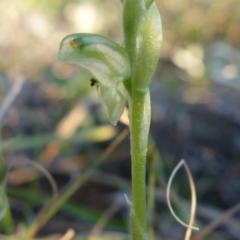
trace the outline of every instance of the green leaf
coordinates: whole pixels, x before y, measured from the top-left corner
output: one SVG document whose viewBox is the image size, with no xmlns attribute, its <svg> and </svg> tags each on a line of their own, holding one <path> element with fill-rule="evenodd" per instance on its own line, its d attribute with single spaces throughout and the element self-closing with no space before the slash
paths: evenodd
<svg viewBox="0 0 240 240">
<path fill-rule="evenodd" d="M 100 35 L 82 33 L 84 34 L 73 34 L 64 38 L 61 43 L 59 53 L 59 59 L 67 62 L 77 64 L 88 69 L 94 78 L 90 80 L 92 86 L 96 84 L 98 87 L 98 92 L 101 103 L 106 111 L 108 117 L 111 123 L 115 125 L 121 116 L 125 105 L 125 101 L 124 97 L 117 87 L 118 84 L 129 79 L 131 75 L 129 59 L 125 49 L 118 44 Z"/>
<path fill-rule="evenodd" d="M 4 192 L 5 190 L 3 186 L 0 186 L 0 220 L 1 222 L 6 212 L 7 208 L 7 201 L 6 196 Z"/>
<path fill-rule="evenodd" d="M 131 226 L 132 240 L 149 240 L 149 238 L 147 232 L 143 229 L 141 224 L 139 220 L 136 215 L 133 205 L 133 204 L 125 195 L 128 204 L 130 208 L 130 222 Z"/>
</svg>

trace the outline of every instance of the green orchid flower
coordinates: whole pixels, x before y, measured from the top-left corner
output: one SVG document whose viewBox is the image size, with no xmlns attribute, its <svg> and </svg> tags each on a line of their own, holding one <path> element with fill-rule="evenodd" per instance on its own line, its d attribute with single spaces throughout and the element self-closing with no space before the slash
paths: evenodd
<svg viewBox="0 0 240 240">
<path fill-rule="evenodd" d="M 149 84 L 158 63 L 162 39 L 162 35 L 161 18 L 154 0 L 120 0 L 123 4 L 123 41 L 122 46 L 104 37 L 94 34 L 73 34 L 64 38 L 60 47 L 59 58 L 64 61 L 77 64 L 88 69 L 92 75 L 91 86 L 97 86 L 100 101 L 104 108 L 111 123 L 115 125 L 121 116 L 125 105 L 125 100 L 123 95 L 118 89 L 118 84 L 122 82 L 127 93 L 129 110 L 131 150 L 132 174 L 132 202 L 128 201 L 130 208 L 130 219 L 132 240 L 149 240 L 147 229 L 146 190 L 146 159 L 151 111 Z"/>
<path fill-rule="evenodd" d="M 89 70 L 96 81 L 93 85 L 97 85 L 100 101 L 104 108 L 110 121 L 115 126 L 123 112 L 125 104 L 125 99 L 122 93 L 118 89 L 118 84 L 122 82 L 126 81 L 130 78 L 131 74 L 129 59 L 125 49 L 118 44 L 102 36 L 95 34 L 89 34 L 84 33 L 80 34 L 72 34 L 64 38 L 60 44 L 59 59 L 66 62 L 76 64 Z"/>
</svg>

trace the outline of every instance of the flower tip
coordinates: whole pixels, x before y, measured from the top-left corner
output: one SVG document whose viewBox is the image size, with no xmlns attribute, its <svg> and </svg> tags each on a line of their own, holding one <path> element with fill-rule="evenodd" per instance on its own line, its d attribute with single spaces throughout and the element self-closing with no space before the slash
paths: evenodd
<svg viewBox="0 0 240 240">
<path fill-rule="evenodd" d="M 110 123 L 114 126 L 116 126 L 118 122 L 118 120 L 116 121 L 117 120 L 111 121 L 113 120 L 109 119 Z"/>
<path fill-rule="evenodd" d="M 74 39 L 70 41 L 69 40 L 69 45 L 74 49 L 75 49 L 79 48 L 80 44 L 79 42 Z"/>
<path fill-rule="evenodd" d="M 60 61 L 64 61 L 65 60 L 65 56 L 64 58 L 65 54 L 65 50 L 64 52 L 65 47 L 64 46 L 65 44 L 64 39 L 63 39 L 60 44 L 59 50 L 58 53 L 58 58 Z"/>
<path fill-rule="evenodd" d="M 58 57 L 60 61 L 66 61 L 66 59 L 69 59 L 74 52 L 75 51 L 80 48 L 80 41 L 74 36 L 71 35 L 64 37 L 60 44 L 59 50 Z"/>
</svg>

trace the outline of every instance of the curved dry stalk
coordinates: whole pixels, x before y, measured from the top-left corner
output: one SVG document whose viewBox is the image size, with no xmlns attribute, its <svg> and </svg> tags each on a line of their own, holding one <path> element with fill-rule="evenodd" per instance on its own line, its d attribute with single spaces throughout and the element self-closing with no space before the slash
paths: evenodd
<svg viewBox="0 0 240 240">
<path fill-rule="evenodd" d="M 35 162 L 26 159 L 22 160 L 24 159 L 21 160 L 17 162 L 16 160 L 12 162 L 8 168 L 7 172 L 3 180 L 1 185 L 0 194 L 2 198 L 2 204 L 3 206 L 1 212 L 0 210 L 0 215 L 4 215 L 7 207 L 7 202 L 6 197 L 4 193 L 9 177 L 11 171 L 14 166 L 15 165 L 20 162 L 26 163 L 30 163 L 31 164 L 43 174 L 48 180 L 51 186 L 53 194 L 52 197 L 53 201 L 54 200 L 58 198 L 58 192 L 57 185 L 54 179 L 48 171 L 43 167 L 39 164 Z"/>
<path fill-rule="evenodd" d="M 183 160 L 181 160 L 177 166 L 176 166 L 171 175 L 168 182 L 167 186 L 167 190 L 166 194 L 168 207 L 169 207 L 170 211 L 174 217 L 179 223 L 187 228 L 187 231 L 185 235 L 185 240 L 191 239 L 190 238 L 192 230 L 199 230 L 199 228 L 198 227 L 194 227 L 193 224 L 195 216 L 196 208 L 196 192 L 192 176 L 190 171 L 185 161 Z M 171 205 L 170 198 L 170 191 L 172 182 L 174 177 L 181 166 L 184 166 L 185 171 L 186 170 L 190 186 L 191 192 L 191 207 L 189 223 L 187 224 L 182 221 L 175 213 Z"/>
<path fill-rule="evenodd" d="M 49 182 L 52 189 L 52 196 L 53 200 L 57 199 L 58 195 L 58 190 L 57 185 L 54 179 L 48 171 L 42 166 L 39 163 L 25 159 L 21 159 L 20 162 L 26 163 L 30 163 L 33 167 L 37 169 L 46 177 Z M 17 164 L 16 160 L 14 161 L 13 161 L 11 165 L 10 165 L 8 169 L 5 177 L 2 184 L 3 189 L 5 189 L 6 185 L 8 181 L 11 169 Z"/>
</svg>

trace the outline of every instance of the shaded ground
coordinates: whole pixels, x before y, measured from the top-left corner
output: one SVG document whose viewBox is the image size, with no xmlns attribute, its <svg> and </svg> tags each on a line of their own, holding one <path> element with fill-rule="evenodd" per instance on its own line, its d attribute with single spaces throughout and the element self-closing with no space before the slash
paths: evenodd
<svg viewBox="0 0 240 240">
<path fill-rule="evenodd" d="M 209 87 L 186 86 L 183 81 L 177 80 L 170 82 L 160 81 L 156 78 L 152 84 L 152 94 L 153 118 L 151 128 L 151 133 L 162 156 L 163 164 L 163 178 L 167 180 L 174 166 L 182 158 L 186 160 L 193 174 L 198 194 L 198 200 L 200 211 L 197 215 L 200 225 L 207 225 L 215 215 L 205 213 L 200 207 L 208 205 L 208 209 L 215 209 L 218 214 L 238 203 L 240 198 L 240 165 L 239 161 L 240 153 L 240 115 L 238 111 L 240 103 L 240 96 L 238 92 L 230 88 L 215 84 Z M 98 219 L 104 211 L 114 205 L 118 206 L 112 213 L 120 222 L 110 225 L 107 229 L 127 229 L 126 223 L 128 208 L 123 197 L 124 193 L 130 194 L 127 188 L 119 189 L 120 181 L 130 187 L 130 170 L 129 141 L 127 138 L 97 171 L 90 180 L 72 197 L 72 202 L 78 205 L 75 209 L 86 209 L 86 213 L 82 210 L 78 215 L 74 213 L 74 204 L 67 206 L 50 221 L 40 232 L 45 235 L 55 232 L 64 232 L 71 227 L 80 232 L 90 231 L 93 227 L 92 223 Z M 4 119 L 2 135 L 4 140 L 20 135 L 32 137 L 40 134 L 53 132 L 56 127 L 55 122 L 60 120 L 69 109 L 63 102 L 50 99 L 42 82 L 34 83 L 26 82 L 23 88 Z M 111 140 L 98 143 L 90 142 L 82 143 L 81 141 L 62 145 L 60 151 L 55 157 L 52 164 L 48 168 L 60 187 L 65 185 L 76 170 L 81 171 L 103 151 L 110 144 Z M 158 233 L 168 239 L 181 239 L 184 230 L 171 218 L 163 199 L 157 202 L 156 227 Z M 13 152 L 5 153 L 5 159 L 10 162 L 12 158 L 42 159 L 42 154 L 50 143 L 33 147 L 29 147 Z M 236 214 L 231 225 L 224 225 L 215 232 L 216 239 L 238 239 L 239 230 L 235 227 L 240 221 L 240 215 Z M 182 171 L 173 186 L 179 195 L 186 199 L 189 199 L 188 189 L 185 175 Z M 31 185 L 37 184 L 40 193 L 49 193 L 49 187 L 45 179 L 23 187 L 28 191 Z M 99 118 L 97 105 L 91 104 L 89 109 L 93 117 L 93 124 L 102 124 L 106 121 Z M 159 221 L 161 215 L 166 216 L 167 222 Z M 118 131 L 125 127 L 120 122 L 117 127 Z M 16 216 L 22 216 L 21 212 L 16 211 Z M 171 230 L 173 226 L 175 230 L 174 235 Z M 120 178 L 114 180 L 114 176 Z M 22 189 L 19 185 L 16 189 Z"/>
</svg>

